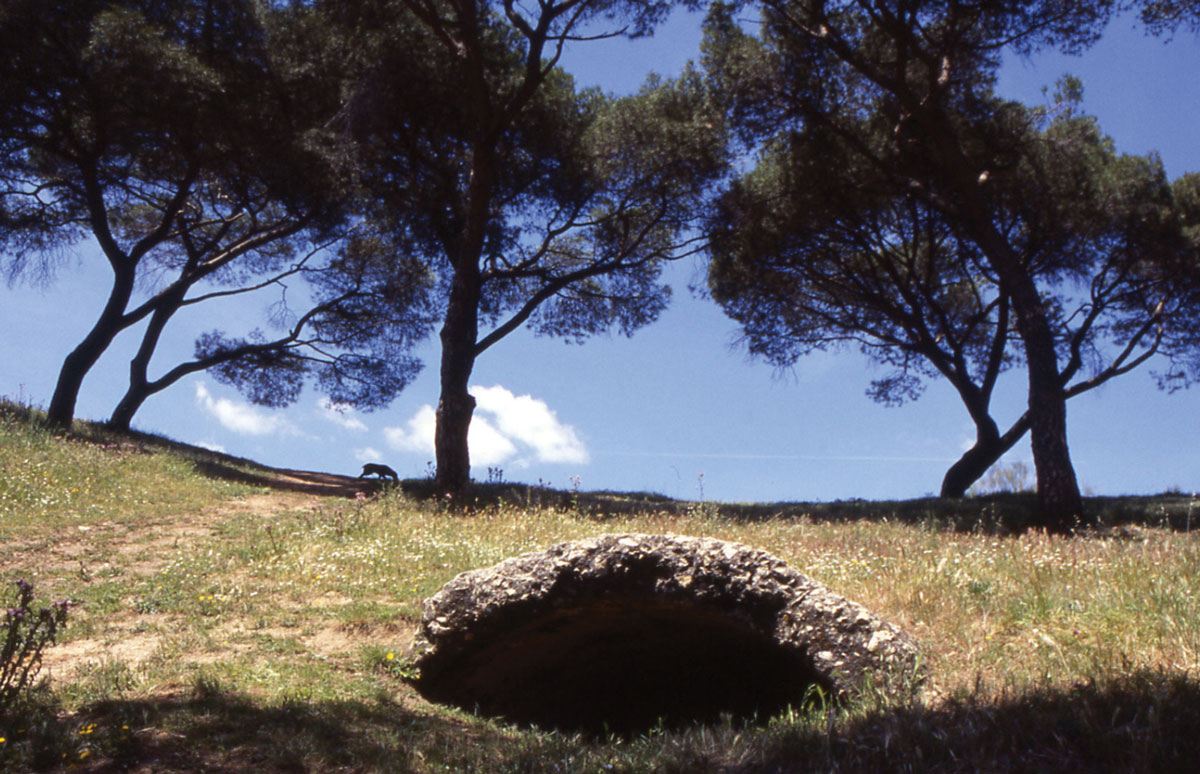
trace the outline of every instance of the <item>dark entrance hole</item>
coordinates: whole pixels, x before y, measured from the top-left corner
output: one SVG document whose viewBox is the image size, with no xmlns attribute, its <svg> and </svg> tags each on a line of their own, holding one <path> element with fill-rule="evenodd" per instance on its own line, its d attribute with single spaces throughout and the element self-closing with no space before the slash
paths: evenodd
<svg viewBox="0 0 1200 774">
<path fill-rule="evenodd" d="M 681 601 L 620 595 L 606 596 L 547 611 L 467 649 L 430 684 L 418 685 L 427 697 L 491 716 L 542 727 L 600 733 L 634 734 L 661 724 L 667 727 L 714 720 L 723 714 L 745 719 L 766 719 L 801 701 L 812 685 L 824 685 L 803 654 L 784 647 L 736 617 Z"/>
</svg>

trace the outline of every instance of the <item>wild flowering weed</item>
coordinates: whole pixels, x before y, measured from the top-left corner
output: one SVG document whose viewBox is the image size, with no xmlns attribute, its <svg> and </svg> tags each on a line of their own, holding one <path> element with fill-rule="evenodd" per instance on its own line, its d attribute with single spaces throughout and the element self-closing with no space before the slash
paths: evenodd
<svg viewBox="0 0 1200 774">
<path fill-rule="evenodd" d="M 33 607 L 33 591 L 32 584 L 23 579 L 15 582 L 18 590 L 16 605 L 5 612 L 4 640 L 0 655 L 0 716 L 5 715 L 20 695 L 36 678 L 41 666 L 43 650 L 55 642 L 59 629 L 66 624 L 70 601 L 61 601 L 35 611 Z"/>
</svg>

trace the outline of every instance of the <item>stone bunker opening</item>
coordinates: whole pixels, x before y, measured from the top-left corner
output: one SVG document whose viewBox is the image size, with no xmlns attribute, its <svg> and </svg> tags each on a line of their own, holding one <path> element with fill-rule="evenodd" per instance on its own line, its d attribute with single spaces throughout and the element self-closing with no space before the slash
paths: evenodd
<svg viewBox="0 0 1200 774">
<path fill-rule="evenodd" d="M 853 696 L 869 681 L 900 671 L 916 673 L 918 648 L 910 637 L 858 604 L 837 595 L 764 551 L 712 538 L 625 533 L 568 542 L 507 559 L 491 567 L 462 573 L 425 601 L 421 625 L 408 656 L 417 673 L 413 684 L 427 699 L 519 723 L 566 730 L 628 735 L 651 728 L 711 721 L 724 715 L 765 721 L 787 707 L 801 705 L 814 685 L 834 697 Z"/>
<path fill-rule="evenodd" d="M 801 703 L 812 687 L 830 688 L 809 663 L 804 653 L 784 646 L 734 615 L 684 601 L 635 595 L 611 594 L 552 608 L 468 647 L 442 673 L 446 679 L 422 691 L 429 697 L 489 716 L 545 728 L 592 733 L 636 734 L 660 724 L 669 727 L 715 720 L 726 713 L 738 719 L 765 720 Z"/>
</svg>

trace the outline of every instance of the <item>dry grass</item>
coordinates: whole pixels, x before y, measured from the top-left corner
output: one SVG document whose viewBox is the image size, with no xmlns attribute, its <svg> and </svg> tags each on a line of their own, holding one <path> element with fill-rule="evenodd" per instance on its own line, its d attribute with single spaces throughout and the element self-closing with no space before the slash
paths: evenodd
<svg viewBox="0 0 1200 774">
<path fill-rule="evenodd" d="M 236 461 L 182 455 L 166 445 L 94 436 L 61 440 L 12 412 L 0 418 L 0 580 L 30 577 L 43 597 L 80 599 L 63 641 L 46 654 L 52 682 L 15 716 L 0 721 L 0 766 L 12 771 L 557 771 L 1164 771 L 1200 755 L 1200 538 L 1153 513 L 1161 505 L 1182 517 L 1190 502 L 1138 503 L 1141 519 L 1122 511 L 1109 521 L 1141 523 L 1073 539 L 1016 531 L 983 500 L 974 526 L 962 514 L 970 504 L 891 504 L 799 505 L 722 507 L 607 494 L 556 493 L 533 489 L 481 490 L 479 508 L 451 512 L 393 491 L 381 496 L 324 498 L 297 491 L 296 480 Z M 849 708 L 804 707 L 761 728 L 729 722 L 623 740 L 596 740 L 515 728 L 426 704 L 403 683 L 400 655 L 411 640 L 421 601 L 456 573 L 557 542 L 616 531 L 665 532 L 711 536 L 761 547 L 916 635 L 925 648 L 931 688 L 920 702 L 897 705 L 883 695 Z M 198 470 L 241 471 L 217 479 Z"/>
</svg>

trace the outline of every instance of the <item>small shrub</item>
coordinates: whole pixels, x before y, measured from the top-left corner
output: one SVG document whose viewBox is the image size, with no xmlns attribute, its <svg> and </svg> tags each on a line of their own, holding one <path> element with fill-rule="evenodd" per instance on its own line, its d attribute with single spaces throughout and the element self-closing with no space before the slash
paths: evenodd
<svg viewBox="0 0 1200 774">
<path fill-rule="evenodd" d="M 15 582 L 18 590 L 16 606 L 7 610 L 5 615 L 3 648 L 0 652 L 0 716 L 4 716 L 23 691 L 35 680 L 41 665 L 43 650 L 55 642 L 59 628 L 66 624 L 70 601 L 61 601 L 35 611 L 32 606 L 33 596 L 32 584 L 23 579 Z"/>
<path fill-rule="evenodd" d="M 1021 460 L 1017 460 L 1005 465 L 998 464 L 989 469 L 984 477 L 970 488 L 969 494 L 976 496 L 993 493 L 1015 493 L 1034 492 L 1036 488 L 1034 475 L 1028 464 Z"/>
</svg>

